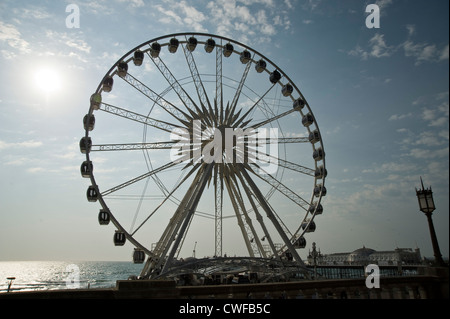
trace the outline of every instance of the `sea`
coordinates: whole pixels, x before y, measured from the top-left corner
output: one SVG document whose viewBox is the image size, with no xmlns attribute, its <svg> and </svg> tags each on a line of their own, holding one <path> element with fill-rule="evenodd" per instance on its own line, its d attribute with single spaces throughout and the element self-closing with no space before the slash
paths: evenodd
<svg viewBox="0 0 450 319">
<path fill-rule="evenodd" d="M 121 261 L 122 262 L 104 261 L 0 261 L 0 293 L 8 291 L 8 286 L 10 291 L 29 291 L 59 289 L 76 289 L 107 288 L 116 287 L 116 280 L 126 280 L 131 276 L 138 276 L 143 267 L 143 264 L 135 264 L 131 262 Z"/>
</svg>

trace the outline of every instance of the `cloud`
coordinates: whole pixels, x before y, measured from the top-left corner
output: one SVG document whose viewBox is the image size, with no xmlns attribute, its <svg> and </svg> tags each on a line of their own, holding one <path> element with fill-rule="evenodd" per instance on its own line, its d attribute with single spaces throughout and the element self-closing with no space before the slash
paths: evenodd
<svg viewBox="0 0 450 319">
<path fill-rule="evenodd" d="M 82 52 L 89 54 L 91 50 L 91 46 L 86 42 L 82 39 L 77 38 L 74 34 L 70 34 L 70 35 L 65 32 L 62 33 L 49 30 L 47 30 L 46 34 L 47 38 L 52 39 L 58 39 L 59 42 L 71 48 L 76 49 Z"/>
<path fill-rule="evenodd" d="M 397 45 L 387 45 L 383 34 L 376 33 L 368 42 L 366 48 L 356 45 L 354 49 L 347 51 L 348 55 L 360 58 L 362 60 L 368 60 L 370 57 L 375 58 L 379 58 L 390 57 L 399 50 L 403 50 L 406 57 L 411 57 L 415 59 L 415 65 L 418 66 L 426 62 L 435 62 L 433 63 L 444 61 L 449 59 L 449 47 L 448 43 L 444 48 L 439 48 L 437 44 L 420 43 L 416 43 L 411 39 L 416 31 L 416 27 L 413 25 L 407 25 L 406 28 L 408 32 L 407 40 Z M 391 0 L 383 0 L 383 5 L 391 4 Z"/>
<path fill-rule="evenodd" d="M 205 15 L 194 7 L 187 4 L 186 1 L 182 1 L 178 2 L 172 2 L 164 7 L 160 5 L 153 6 L 163 15 L 159 18 L 159 22 L 166 24 L 176 24 L 186 26 L 198 32 L 206 32 L 207 30 L 202 24 L 206 19 Z M 173 10 L 166 10 L 165 7 L 169 7 Z"/>
<path fill-rule="evenodd" d="M 408 31 L 408 35 L 407 40 L 400 44 L 400 48 L 403 48 L 406 57 L 412 57 L 416 59 L 415 65 L 417 66 L 425 62 L 438 62 L 450 59 L 449 58 L 449 47 L 448 43 L 443 49 L 439 49 L 436 44 L 421 43 L 417 43 L 413 42 L 412 37 L 415 33 L 416 29 L 414 25 L 407 25 L 406 28 Z"/>
<path fill-rule="evenodd" d="M 144 0 L 119 0 L 119 2 L 126 3 L 128 3 L 131 7 L 136 8 L 137 8 L 145 6 L 144 2 L 142 1 Z"/>
<path fill-rule="evenodd" d="M 368 49 L 366 50 L 362 48 L 362 47 L 358 45 L 352 50 L 348 51 L 348 55 L 358 57 L 362 59 L 362 60 L 366 60 L 370 57 L 377 58 L 390 57 L 395 51 L 395 47 L 387 45 L 383 34 L 376 33 L 368 42 Z"/>
<path fill-rule="evenodd" d="M 448 125 L 449 117 L 449 104 L 448 102 L 444 102 L 438 106 L 434 108 L 426 108 L 423 110 L 422 117 L 424 120 L 429 122 L 428 126 L 442 126 L 447 123 Z"/>
<path fill-rule="evenodd" d="M 413 116 L 412 115 L 412 113 L 406 113 L 408 114 L 403 114 L 397 115 L 399 114 L 393 114 L 389 119 L 389 121 L 392 121 L 399 120 L 409 117 Z"/>
<path fill-rule="evenodd" d="M 39 141 L 30 140 L 30 141 L 19 142 L 11 143 L 5 142 L 0 140 L 0 150 L 2 150 L 14 148 L 34 148 L 39 147 L 43 145 L 43 143 Z"/>
<path fill-rule="evenodd" d="M 30 53 L 31 49 L 29 47 L 29 43 L 23 39 L 22 40 L 21 34 L 17 28 L 13 25 L 4 23 L 0 20 L 0 42 L 5 42 L 12 48 L 17 50 L 21 53 Z M 5 54 L 6 51 L 2 52 Z"/>
<path fill-rule="evenodd" d="M 213 1 L 209 2 L 206 7 L 209 11 L 209 15 L 211 18 L 211 23 L 216 26 L 216 32 L 221 35 L 230 36 L 235 31 L 240 33 L 238 40 L 246 42 L 250 41 L 259 42 L 276 34 L 279 28 L 289 29 L 291 24 L 286 11 L 284 10 L 285 6 L 280 6 L 283 8 L 278 10 L 279 6 L 274 6 L 273 1 L 246 1 L 224 0 Z M 290 1 L 287 6 L 292 6 Z"/>
<path fill-rule="evenodd" d="M 449 146 L 445 148 L 431 151 L 427 149 L 421 149 L 417 148 L 411 149 L 408 155 L 415 158 L 420 159 L 428 159 L 432 156 L 434 158 L 442 158 L 447 156 L 448 158 L 449 150 Z"/>
</svg>

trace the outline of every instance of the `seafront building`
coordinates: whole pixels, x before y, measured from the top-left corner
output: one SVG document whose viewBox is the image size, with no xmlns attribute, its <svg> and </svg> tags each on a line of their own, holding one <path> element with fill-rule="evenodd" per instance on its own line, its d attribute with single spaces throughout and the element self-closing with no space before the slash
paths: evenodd
<svg viewBox="0 0 450 319">
<path fill-rule="evenodd" d="M 351 252 L 346 252 L 327 254 L 322 254 L 319 249 L 317 252 L 315 243 L 313 243 L 312 250 L 310 250 L 307 259 L 307 263 L 310 265 L 333 266 L 356 266 L 360 265 L 362 266 L 370 264 L 376 264 L 380 266 L 412 265 L 418 265 L 423 263 L 419 248 L 412 249 L 410 248 L 396 248 L 391 251 L 378 251 L 364 246 Z"/>
</svg>

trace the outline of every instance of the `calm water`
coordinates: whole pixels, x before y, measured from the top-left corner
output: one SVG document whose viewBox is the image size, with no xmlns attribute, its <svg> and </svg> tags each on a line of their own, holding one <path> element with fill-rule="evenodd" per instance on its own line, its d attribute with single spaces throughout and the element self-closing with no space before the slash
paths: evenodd
<svg viewBox="0 0 450 319">
<path fill-rule="evenodd" d="M 75 262 L 53 261 L 21 261 L 19 262 L 0 262 L 0 293 L 6 291 L 9 283 L 8 277 L 16 277 L 10 289 L 17 291 L 52 289 L 83 288 L 107 288 L 116 286 L 116 280 L 125 280 L 132 275 L 138 275 L 143 267 L 143 264 L 134 264 L 131 262 Z M 71 279 L 75 279 L 78 274 L 79 281 L 71 281 Z"/>
</svg>

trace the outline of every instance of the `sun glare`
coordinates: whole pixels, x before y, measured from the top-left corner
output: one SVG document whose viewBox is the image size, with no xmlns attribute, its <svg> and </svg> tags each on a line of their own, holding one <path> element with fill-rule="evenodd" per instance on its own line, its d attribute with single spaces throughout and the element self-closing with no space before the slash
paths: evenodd
<svg viewBox="0 0 450 319">
<path fill-rule="evenodd" d="M 34 76 L 36 87 L 42 92 L 43 92 L 48 95 L 48 94 L 53 93 L 59 90 L 61 86 L 61 79 L 59 75 L 55 70 L 48 68 L 41 68 L 43 69 L 39 69 L 35 74 L 35 78 Z"/>
</svg>

